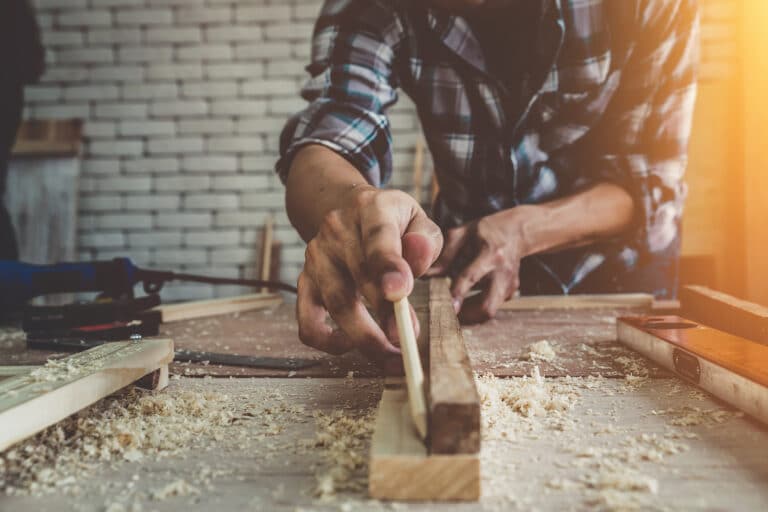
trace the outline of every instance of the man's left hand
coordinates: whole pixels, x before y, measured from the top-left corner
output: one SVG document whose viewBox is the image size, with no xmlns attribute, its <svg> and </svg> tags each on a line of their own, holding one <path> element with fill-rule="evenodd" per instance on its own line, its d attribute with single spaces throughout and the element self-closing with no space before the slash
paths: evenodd
<svg viewBox="0 0 768 512">
<path fill-rule="evenodd" d="M 518 289 L 520 260 L 526 255 L 526 244 L 523 234 L 522 223 L 523 207 L 499 212 L 450 230 L 446 233 L 443 251 L 427 275 L 433 276 L 444 274 L 463 259 L 462 255 L 470 254 L 474 257 L 462 268 L 453 280 L 451 291 L 454 301 L 454 306 L 462 322 L 469 323 L 483 322 L 493 317 L 502 303 L 513 296 Z M 479 284 L 482 290 L 479 294 L 470 297 L 466 296 L 474 286 Z"/>
</svg>

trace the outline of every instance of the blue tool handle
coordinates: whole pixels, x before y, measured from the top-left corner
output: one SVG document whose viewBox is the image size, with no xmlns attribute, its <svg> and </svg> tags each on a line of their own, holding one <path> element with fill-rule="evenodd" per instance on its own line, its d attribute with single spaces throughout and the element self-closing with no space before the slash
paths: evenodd
<svg viewBox="0 0 768 512">
<path fill-rule="evenodd" d="M 140 271 L 128 258 L 117 258 L 110 261 L 83 263 L 61 263 L 49 265 L 38 265 L 12 261 L 0 260 L 0 311 L 22 306 L 31 299 L 37 296 L 58 293 L 83 292 L 100 292 L 117 297 L 130 291 L 140 278 Z"/>
</svg>

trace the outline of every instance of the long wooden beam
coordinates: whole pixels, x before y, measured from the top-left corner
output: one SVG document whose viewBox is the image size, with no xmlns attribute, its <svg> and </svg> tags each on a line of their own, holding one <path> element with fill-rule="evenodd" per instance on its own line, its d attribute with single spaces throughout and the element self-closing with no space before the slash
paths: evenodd
<svg viewBox="0 0 768 512">
<path fill-rule="evenodd" d="M 0 451 L 32 435 L 153 372 L 158 372 L 152 384 L 158 389 L 166 386 L 168 381 L 168 365 L 174 358 L 173 340 L 168 339 L 149 339 L 135 342 L 120 342 L 108 343 L 0 381 Z"/>
<path fill-rule="evenodd" d="M 478 453 L 480 446 L 480 401 L 475 382 L 472 368 L 459 323 L 452 303 L 448 278 L 437 278 L 430 281 L 429 292 L 429 389 L 428 394 L 429 416 L 430 454 L 439 454 Z"/>
<path fill-rule="evenodd" d="M 218 315 L 242 312 L 268 308 L 282 303 L 282 298 L 279 294 L 269 293 L 253 294 L 207 300 L 193 301 L 159 306 L 154 309 L 161 312 L 163 323 L 199 318 Z"/>
<path fill-rule="evenodd" d="M 680 297 L 682 314 L 686 317 L 697 322 L 752 340 L 768 344 L 768 308 L 703 286 L 690 285 L 682 287 L 679 293 Z"/>
</svg>

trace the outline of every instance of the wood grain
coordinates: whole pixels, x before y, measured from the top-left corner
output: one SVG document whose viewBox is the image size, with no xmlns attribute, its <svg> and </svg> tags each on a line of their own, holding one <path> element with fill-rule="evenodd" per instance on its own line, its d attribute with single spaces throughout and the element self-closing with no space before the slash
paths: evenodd
<svg viewBox="0 0 768 512">
<path fill-rule="evenodd" d="M 429 388 L 428 394 L 430 445 L 430 454 L 441 454 L 478 453 L 480 446 L 480 402 L 471 364 L 460 326 L 452 304 L 448 281 L 445 277 L 430 280 L 429 305 Z"/>
<path fill-rule="evenodd" d="M 154 309 L 161 312 L 163 323 L 173 322 L 225 314 L 249 311 L 267 308 L 281 304 L 283 300 L 279 294 L 269 294 L 259 293 L 232 297 L 188 302 L 159 306 Z"/>
<path fill-rule="evenodd" d="M 439 455 L 428 455 L 426 447 L 410 428 L 406 389 L 385 388 L 380 401 L 371 445 L 369 471 L 369 494 L 374 499 L 417 501 L 474 501 L 480 498 L 480 465 L 479 454 Z"/>
<path fill-rule="evenodd" d="M 161 370 L 155 387 L 167 386 L 167 366 L 174 358 L 173 340 L 168 339 L 149 339 L 138 342 L 122 342 L 108 343 L 66 358 L 62 364 L 66 366 L 68 370 L 57 369 L 35 370 L 0 381 L 0 451 L 28 437 L 157 370 Z"/>
<path fill-rule="evenodd" d="M 683 316 L 700 323 L 755 341 L 768 344 L 768 308 L 732 296 L 703 286 L 690 285 L 682 287 L 679 293 L 681 302 Z"/>
<path fill-rule="evenodd" d="M 768 346 L 704 326 L 685 329 L 653 329 L 647 327 L 648 323 L 658 325 L 688 322 L 685 318 L 673 316 L 662 318 L 648 317 L 619 318 L 617 322 L 617 336 L 621 342 L 721 399 L 768 424 Z M 687 364 L 687 368 L 696 367 L 693 378 L 690 371 L 682 371 L 678 359 L 682 353 L 692 361 L 696 361 L 695 365 Z"/>
</svg>

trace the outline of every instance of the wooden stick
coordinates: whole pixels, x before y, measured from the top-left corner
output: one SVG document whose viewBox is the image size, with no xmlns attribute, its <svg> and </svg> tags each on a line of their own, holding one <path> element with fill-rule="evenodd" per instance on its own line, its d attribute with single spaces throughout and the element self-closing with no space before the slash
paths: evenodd
<svg viewBox="0 0 768 512">
<path fill-rule="evenodd" d="M 412 322 L 409 303 L 407 297 L 393 303 L 404 366 L 411 414 L 415 428 L 422 440 L 427 437 L 427 411 L 424 387 L 424 375 Z"/>
<path fill-rule="evenodd" d="M 273 237 L 273 218 L 271 214 L 266 217 L 263 231 L 262 242 L 261 270 L 260 279 L 265 281 L 270 280 L 271 274 L 272 241 Z M 270 290 L 265 287 L 261 289 L 261 293 L 266 293 Z"/>
<path fill-rule="evenodd" d="M 252 294 L 246 295 L 216 299 L 197 301 L 192 301 L 183 303 L 157 306 L 155 310 L 161 311 L 162 323 L 240 312 L 262 309 L 283 303 L 280 294 Z"/>
<path fill-rule="evenodd" d="M 619 318 L 617 322 L 617 337 L 623 343 L 664 367 L 768 425 L 768 346 L 714 329 L 696 324 L 678 316 Z"/>
<path fill-rule="evenodd" d="M 413 196 L 420 205 L 422 201 L 423 162 L 424 143 L 420 136 L 416 142 L 413 169 Z"/>
<path fill-rule="evenodd" d="M 369 492 L 372 498 L 389 500 L 430 501 L 467 501 L 480 499 L 481 486 L 479 454 L 441 455 L 429 455 L 424 444 L 411 427 L 407 409 L 408 395 L 405 389 L 391 383 L 383 391 L 377 414 L 370 452 L 369 477 Z"/>
<path fill-rule="evenodd" d="M 168 339 L 148 339 L 136 342 L 120 342 L 108 343 L 57 361 L 54 366 L 39 367 L 24 374 L 0 381 L 0 451 L 30 436 L 155 371 L 160 370 L 157 386 L 167 385 L 167 366 L 174 358 L 173 340 Z"/>
<path fill-rule="evenodd" d="M 429 408 L 430 454 L 439 454 L 477 453 L 480 449 L 480 401 L 470 361 L 461 330 L 451 299 L 449 281 L 445 278 L 436 278 L 429 281 Z"/>
<path fill-rule="evenodd" d="M 680 291 L 680 297 L 683 315 L 697 322 L 755 341 L 768 344 L 768 308 L 701 286 L 690 285 L 682 287 Z"/>
</svg>

